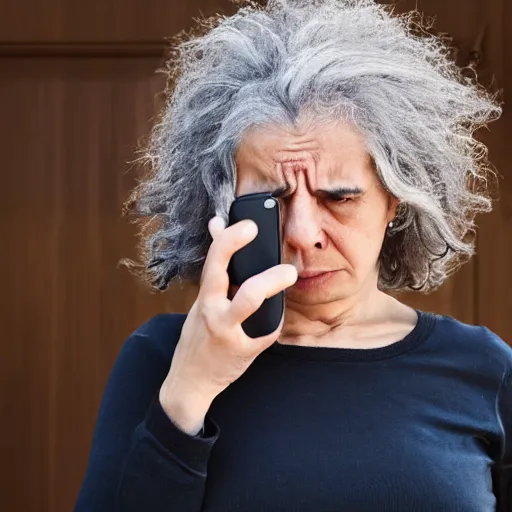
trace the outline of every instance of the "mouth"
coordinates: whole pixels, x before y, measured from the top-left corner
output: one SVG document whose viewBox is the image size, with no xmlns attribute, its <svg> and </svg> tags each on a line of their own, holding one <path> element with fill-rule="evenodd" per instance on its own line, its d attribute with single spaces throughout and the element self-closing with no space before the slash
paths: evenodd
<svg viewBox="0 0 512 512">
<path fill-rule="evenodd" d="M 307 271 L 299 272 L 298 276 L 299 276 L 300 279 L 307 279 L 319 276 L 325 273 L 328 273 L 332 271 L 326 270 L 314 270 L 312 271 Z"/>
<path fill-rule="evenodd" d="M 309 291 L 325 286 L 329 281 L 333 277 L 337 274 L 338 270 L 333 271 L 317 271 L 303 272 L 299 273 L 299 278 L 293 286 L 294 289 L 304 291 Z"/>
</svg>

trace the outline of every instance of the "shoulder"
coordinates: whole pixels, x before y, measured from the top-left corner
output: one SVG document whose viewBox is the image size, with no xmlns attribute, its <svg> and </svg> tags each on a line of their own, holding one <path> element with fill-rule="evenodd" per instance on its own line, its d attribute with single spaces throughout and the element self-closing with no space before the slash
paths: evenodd
<svg viewBox="0 0 512 512">
<path fill-rule="evenodd" d="M 122 347 L 121 353 L 133 357 L 139 357 L 143 358 L 147 357 L 156 358 L 166 365 L 171 361 L 174 351 L 181 334 L 181 331 L 187 315 L 179 313 L 171 313 L 169 314 L 159 314 L 149 319 L 141 325 L 127 338 Z"/>
<path fill-rule="evenodd" d="M 474 364 L 480 361 L 501 369 L 504 374 L 512 370 L 512 347 L 503 340 L 499 335 L 482 325 L 473 325 L 462 322 L 452 317 L 444 315 L 433 315 L 436 320 L 433 333 L 443 344 L 448 345 L 472 358 Z"/>
<path fill-rule="evenodd" d="M 134 331 L 131 336 L 148 339 L 154 344 L 159 345 L 168 342 L 170 338 L 180 334 L 187 315 L 179 313 L 169 313 L 167 314 L 159 314 L 149 319 Z"/>
</svg>

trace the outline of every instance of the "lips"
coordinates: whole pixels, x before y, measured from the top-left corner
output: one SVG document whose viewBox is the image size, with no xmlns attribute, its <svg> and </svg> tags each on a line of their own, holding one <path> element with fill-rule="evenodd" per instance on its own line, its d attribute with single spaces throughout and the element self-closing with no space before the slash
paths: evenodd
<svg viewBox="0 0 512 512">
<path fill-rule="evenodd" d="M 309 276 L 307 277 L 300 277 L 294 284 L 292 288 L 295 292 L 302 292 L 315 293 L 322 289 L 326 289 L 338 273 L 338 271 L 320 271 L 308 271 L 300 272 L 298 276 Z"/>
<path fill-rule="evenodd" d="M 306 279 L 318 276 L 325 273 L 330 272 L 329 270 L 322 271 L 318 270 L 316 271 L 307 271 L 299 272 L 299 278 L 304 279 Z"/>
</svg>

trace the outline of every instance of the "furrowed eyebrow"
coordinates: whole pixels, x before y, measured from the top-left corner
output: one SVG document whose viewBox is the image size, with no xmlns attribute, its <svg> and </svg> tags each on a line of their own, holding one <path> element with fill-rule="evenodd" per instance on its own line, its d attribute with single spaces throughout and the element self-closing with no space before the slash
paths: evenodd
<svg viewBox="0 0 512 512">
<path fill-rule="evenodd" d="M 331 189 L 320 189 L 315 192 L 315 195 L 326 197 L 330 199 L 342 199 L 348 196 L 358 196 L 363 194 L 363 190 L 358 187 L 338 187 Z"/>
<path fill-rule="evenodd" d="M 360 195 L 364 192 L 361 188 L 357 187 L 336 187 L 331 189 L 318 189 L 313 193 L 318 197 L 322 197 L 337 200 L 342 199 L 347 196 L 355 196 Z M 290 186 L 288 185 L 274 189 L 270 191 L 273 196 L 277 198 L 284 197 L 289 194 L 290 190 Z"/>
</svg>

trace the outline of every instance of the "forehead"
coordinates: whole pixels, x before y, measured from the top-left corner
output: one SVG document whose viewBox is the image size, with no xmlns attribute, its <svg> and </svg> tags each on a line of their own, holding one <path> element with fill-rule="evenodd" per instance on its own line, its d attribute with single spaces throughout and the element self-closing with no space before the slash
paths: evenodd
<svg viewBox="0 0 512 512">
<path fill-rule="evenodd" d="M 368 168 L 370 161 L 364 138 L 354 127 L 347 123 L 320 125 L 309 129 L 295 130 L 279 126 L 261 126 L 253 128 L 246 132 L 234 155 L 239 180 L 282 182 L 283 169 L 298 166 L 310 174 L 314 174 L 317 180 L 328 181 L 361 178 Z"/>
</svg>

